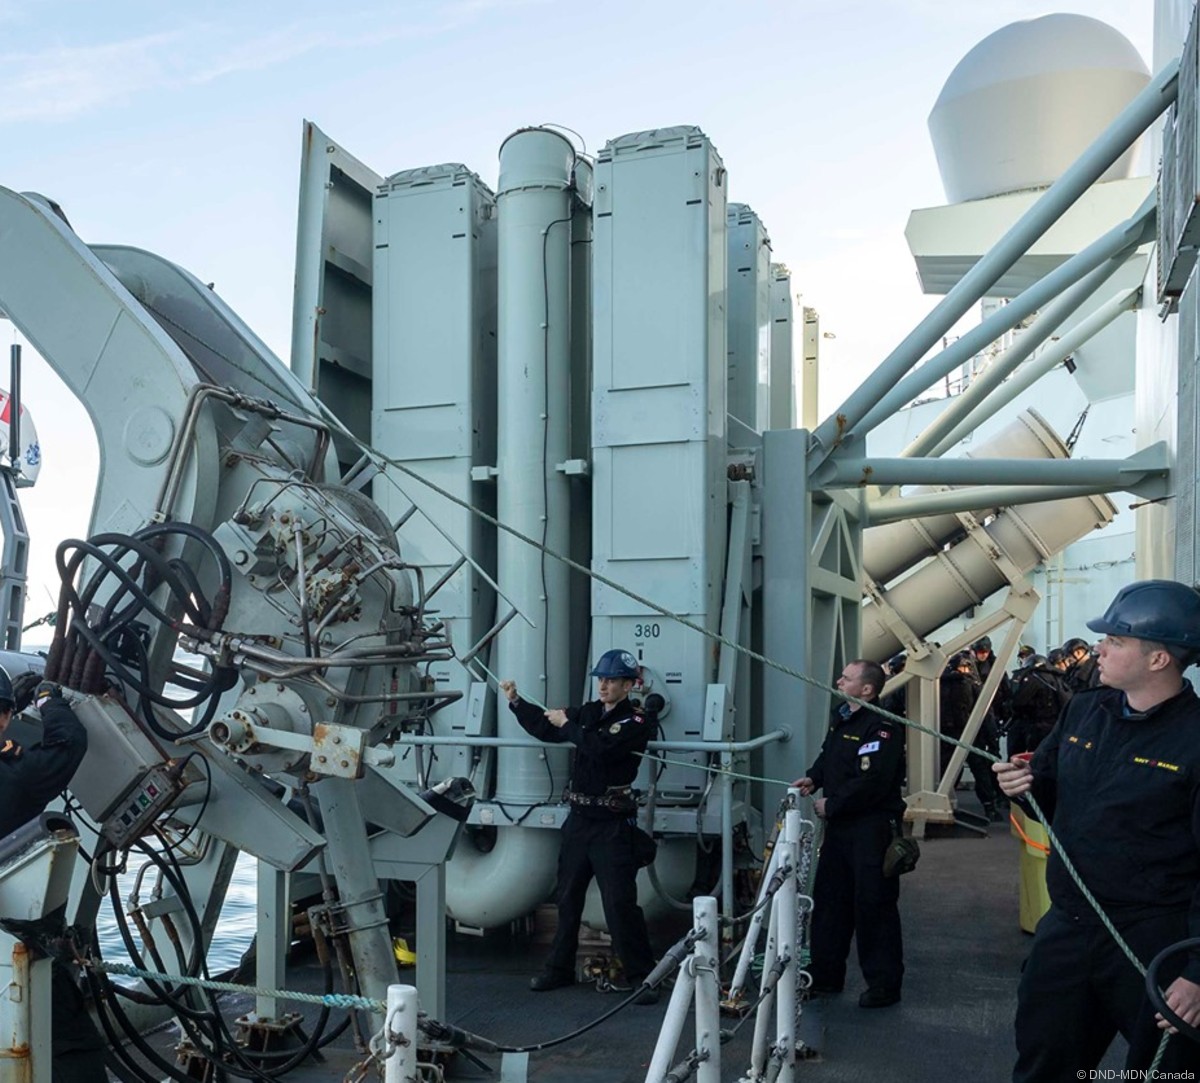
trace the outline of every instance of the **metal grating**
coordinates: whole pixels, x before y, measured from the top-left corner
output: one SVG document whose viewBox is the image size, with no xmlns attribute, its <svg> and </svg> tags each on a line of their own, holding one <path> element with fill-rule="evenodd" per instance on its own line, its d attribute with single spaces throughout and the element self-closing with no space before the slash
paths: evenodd
<svg viewBox="0 0 1200 1083">
<path fill-rule="evenodd" d="M 1197 141 L 1197 106 L 1200 99 L 1200 35 L 1197 24 L 1197 12 L 1195 7 L 1181 58 L 1177 100 L 1167 116 L 1163 134 L 1163 151 L 1158 183 L 1159 223 L 1157 281 L 1159 301 L 1179 299 L 1195 265 L 1200 236 L 1200 192 L 1197 187 L 1198 156 L 1200 151 Z"/>
</svg>

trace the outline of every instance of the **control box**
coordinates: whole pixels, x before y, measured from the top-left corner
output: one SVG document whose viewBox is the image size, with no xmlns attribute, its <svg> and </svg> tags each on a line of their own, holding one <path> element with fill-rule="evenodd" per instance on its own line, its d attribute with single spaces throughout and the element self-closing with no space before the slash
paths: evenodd
<svg viewBox="0 0 1200 1083">
<path fill-rule="evenodd" d="M 102 834 L 119 847 L 140 836 L 163 811 L 177 803 L 184 789 L 203 780 L 201 769 L 188 763 L 189 753 L 163 743 L 145 731 L 123 703 L 102 696 L 86 696 L 72 699 L 72 708 L 88 733 L 88 770 L 77 772 L 70 785 L 71 792 L 91 818 L 101 825 Z"/>
<path fill-rule="evenodd" d="M 118 801 L 115 811 L 101 825 L 102 834 L 116 847 L 122 848 L 146 832 L 154 821 L 167 809 L 173 805 L 186 784 L 177 767 L 163 765 L 153 767 L 142 775 Z"/>
</svg>

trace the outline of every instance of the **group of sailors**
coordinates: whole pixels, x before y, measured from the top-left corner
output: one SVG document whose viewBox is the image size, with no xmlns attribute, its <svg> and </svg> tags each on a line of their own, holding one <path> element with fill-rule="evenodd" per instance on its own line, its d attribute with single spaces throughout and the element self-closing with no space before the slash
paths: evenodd
<svg viewBox="0 0 1200 1083">
<path fill-rule="evenodd" d="M 1060 715 L 1076 693 L 1097 687 L 1100 678 L 1094 648 L 1082 638 L 1074 637 L 1043 655 L 1025 644 L 1018 649 L 1018 666 L 1010 673 L 1001 676 L 972 745 L 997 756 L 1001 738 L 1006 736 L 1008 753 L 1033 752 L 1053 728 Z M 996 661 L 991 639 L 984 635 L 969 648 L 949 655 L 939 683 L 940 730 L 945 735 L 960 739 Z M 995 823 L 1004 818 L 1005 802 L 985 756 L 973 751 L 965 759 L 974 780 L 975 792 L 985 815 Z M 882 708 L 907 717 L 906 689 L 902 687 L 882 698 Z M 891 678 L 905 669 L 907 656 L 901 652 L 886 663 L 885 672 Z M 941 768 L 944 774 L 957 747 L 951 743 L 940 744 Z"/>
<path fill-rule="evenodd" d="M 992 806 L 1003 796 L 1034 816 L 1033 795 L 1091 894 L 1085 897 L 1055 849 L 1048 858 L 1047 882 L 1052 906 L 1040 924 L 1019 982 L 1014 1083 L 1049 1083 L 1091 1076 L 1118 1032 L 1129 1042 L 1125 1067 L 1145 1079 L 1152 1061 L 1170 1078 L 1192 1078 L 1200 1068 L 1200 1044 L 1177 1037 L 1158 1052 L 1162 1033 L 1200 1022 L 1200 888 L 1200 752 L 1195 737 L 1200 701 L 1182 672 L 1200 659 L 1200 593 L 1186 584 L 1154 579 L 1129 585 L 1088 628 L 1103 635 L 1095 659 L 1085 640 L 1069 640 L 1057 661 L 1028 651 L 1015 673 L 996 675 L 998 661 L 986 636 L 950 660 L 943 678 L 942 727 L 947 734 L 964 724 L 991 674 L 995 693 L 974 745 L 994 749 L 1006 732 L 1009 759 L 992 764 L 979 756 L 975 782 Z M 887 674 L 872 660 L 856 659 L 845 664 L 823 746 L 804 776 L 793 782 L 824 826 L 813 891 L 809 995 L 835 997 L 843 992 L 852 940 L 867 987 L 857 1001 L 862 1008 L 886 1008 L 900 1003 L 904 969 L 896 874 L 886 857 L 903 828 L 904 726 L 871 707 L 903 716 L 905 703 L 892 696 L 879 700 Z M 576 797 L 564 836 L 559 871 L 560 935 L 532 989 L 541 992 L 572 983 L 579 893 L 592 876 L 599 878 L 616 947 L 635 988 L 650 961 L 628 885 L 637 871 L 625 793 L 637 770 L 631 753 L 649 740 L 650 722 L 625 700 L 636 676 L 636 661 L 615 650 L 598 663 L 599 701 L 581 709 L 544 711 L 522 701 L 512 681 L 501 686 L 523 727 L 542 740 L 570 739 L 578 746 L 570 790 Z M 1141 975 L 1112 935 L 1114 927 L 1142 964 L 1173 943 L 1184 942 L 1159 971 L 1162 1006 L 1148 999 Z"/>
</svg>

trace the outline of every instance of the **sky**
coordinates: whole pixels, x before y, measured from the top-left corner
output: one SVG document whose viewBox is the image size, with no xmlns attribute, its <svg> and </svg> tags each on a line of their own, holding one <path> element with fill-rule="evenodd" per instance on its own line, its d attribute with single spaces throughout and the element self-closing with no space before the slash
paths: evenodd
<svg viewBox="0 0 1200 1083">
<path fill-rule="evenodd" d="M 983 37 L 1009 23 L 1061 10 L 1089 15 L 1121 29 L 1150 63 L 1152 0 L 1085 0 L 1057 5 L 1031 0 L 745 0 L 737 4 L 692 0 L 609 0 L 604 6 L 541 0 L 343 0 L 339 3 L 212 0 L 202 5 L 165 4 L 158 0 L 0 0 L 0 185 L 55 198 L 84 241 L 143 247 L 175 262 L 214 287 L 284 361 L 289 354 L 301 124 L 306 117 L 380 175 L 447 161 L 463 162 L 495 187 L 500 143 L 518 127 L 552 122 L 575 130 L 593 154 L 611 137 L 652 128 L 695 123 L 711 137 L 729 172 L 729 199 L 750 204 L 770 230 L 774 259 L 791 267 L 793 287 L 822 318 L 822 416 L 888 353 L 937 301 L 921 295 L 902 231 L 911 209 L 945 202 L 925 121 L 942 85 L 960 58 Z M 85 536 L 97 461 L 85 414 L 27 348 L 22 391 L 40 434 L 44 462 L 36 485 L 21 492 L 31 543 L 26 621 L 48 612 L 58 591 L 52 557 L 59 540 Z M 11 324 L 0 322 L 0 336 L 21 342 Z"/>
</svg>

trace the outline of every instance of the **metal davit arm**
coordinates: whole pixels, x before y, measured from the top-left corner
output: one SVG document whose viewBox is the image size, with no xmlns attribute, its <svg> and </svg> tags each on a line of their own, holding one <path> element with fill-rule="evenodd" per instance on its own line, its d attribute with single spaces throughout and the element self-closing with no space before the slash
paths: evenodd
<svg viewBox="0 0 1200 1083">
<path fill-rule="evenodd" d="M 41 201 L 0 187 L 0 306 L 88 410 L 98 440 L 101 466 L 90 530 L 134 530 L 150 520 L 189 392 L 198 379 L 179 348 L 52 208 Z M 196 427 L 197 454 L 191 456 L 179 517 L 204 524 L 211 518 L 216 493 L 217 443 L 210 423 Z"/>
<path fill-rule="evenodd" d="M 1177 98 L 1179 61 L 1168 64 L 988 253 L 956 285 L 931 312 L 874 371 L 814 432 L 814 464 L 820 462 L 851 433 L 860 434 L 860 423 L 912 367 L 1015 262 L 1088 189 Z"/>
<path fill-rule="evenodd" d="M 1152 194 L 1129 220 L 1118 225 L 1025 290 L 1017 297 L 961 337 L 953 344 L 890 388 L 860 420 L 856 435 L 863 436 L 897 410 L 903 407 L 1016 324 L 1062 294 L 1062 298 L 1051 306 L 1037 334 L 1049 334 L 1049 321 L 1059 322 L 1083 300 L 1069 289 L 1095 271 L 1105 269 L 1112 261 L 1130 253 L 1136 247 L 1152 239 L 1156 218 Z"/>
<path fill-rule="evenodd" d="M 79 707 L 98 727 L 89 756 L 116 745 L 117 732 L 148 739 L 144 725 L 157 733 L 144 754 L 122 756 L 107 774 L 85 760 L 74 795 L 126 845 L 149 828 L 130 796 L 165 758 L 164 743 L 186 725 L 154 711 L 181 631 L 196 636 L 189 646 L 211 658 L 211 668 L 256 676 L 210 692 L 206 706 L 251 714 L 259 726 L 319 735 L 319 723 L 333 724 L 336 733 L 371 729 L 384 714 L 383 656 L 401 698 L 434 630 L 413 620 L 421 611 L 385 518 L 367 499 L 320 481 L 333 461 L 315 400 L 222 301 L 191 276 L 153 255 L 115 247 L 92 252 L 47 203 L 0 188 L 0 304 L 85 406 L 96 429 L 102 462 L 91 532 L 103 539 L 79 557 L 104 569 L 108 580 L 87 576 L 98 605 L 137 585 L 105 545 L 148 561 L 162 574 L 173 559 L 188 570 L 171 595 L 185 617 L 177 619 L 138 594 L 138 603 L 155 616 L 143 667 L 127 685 L 138 693 L 138 715 L 124 716 L 117 701 L 86 695 Z M 357 975 L 365 988 L 380 995 L 395 978 L 395 965 L 362 810 L 367 790 L 353 785 L 350 757 L 315 754 L 310 761 L 321 778 L 322 832 L 306 826 L 259 783 L 250 751 L 216 749 L 208 742 L 177 749 L 177 758 L 198 756 L 211 767 L 194 825 L 215 841 L 204 862 L 184 868 L 174 894 L 196 898 L 193 940 L 208 944 L 239 848 L 289 871 L 324 841 L 335 877 Z M 143 527 L 167 515 L 181 523 L 169 554 L 157 561 Z M 234 650 L 238 641 L 272 641 L 296 663 L 279 677 L 251 650 Z M 268 764 L 271 772 L 307 776 L 304 754 L 283 752 Z M 312 657 L 334 658 L 347 652 L 321 681 L 310 677 Z M 237 574 L 212 569 L 218 553 L 242 553 Z M 192 622 L 185 599 L 204 592 L 209 616 Z M 253 810 L 276 809 L 274 837 L 266 840 Z M 83 800 L 83 780 L 111 783 L 114 793 Z M 190 559 L 189 547 L 205 546 L 213 560 Z M 304 594 L 273 589 L 277 582 L 299 585 Z M 250 553 L 271 554 L 262 568 Z M 85 684 L 72 670 L 71 688 Z"/>
<path fill-rule="evenodd" d="M 1126 290 L 1086 317 L 1059 340 L 1053 342 L 1023 369 L 1021 377 L 1006 384 L 1006 378 L 1028 359 L 1088 298 L 1124 264 L 1132 250 L 1127 249 L 1107 261 L 1064 292 L 1042 312 L 1012 346 L 978 373 L 963 392 L 949 401 L 945 409 L 900 454 L 904 457 L 942 454 L 1032 383 L 1046 373 L 1119 315 L 1133 308 L 1140 295 L 1140 287 Z"/>
<path fill-rule="evenodd" d="M 1139 491 L 1131 487 L 1154 475 L 1165 476 L 1170 467 L 1168 448 L 1161 441 L 1123 459 L 991 459 L 891 458 L 833 459 L 819 473 L 820 484 L 830 487 L 876 484 L 883 485 L 955 485 L 959 484 L 1038 485 L 1088 485 L 1107 486 L 1097 491 Z"/>
<path fill-rule="evenodd" d="M 1043 350 L 987 396 L 986 400 L 977 403 L 929 450 L 932 455 L 942 455 L 985 421 L 994 416 L 1035 382 L 1073 354 L 1120 315 L 1135 308 L 1141 296 L 1141 287 L 1135 287 L 1116 294 Z"/>
</svg>

